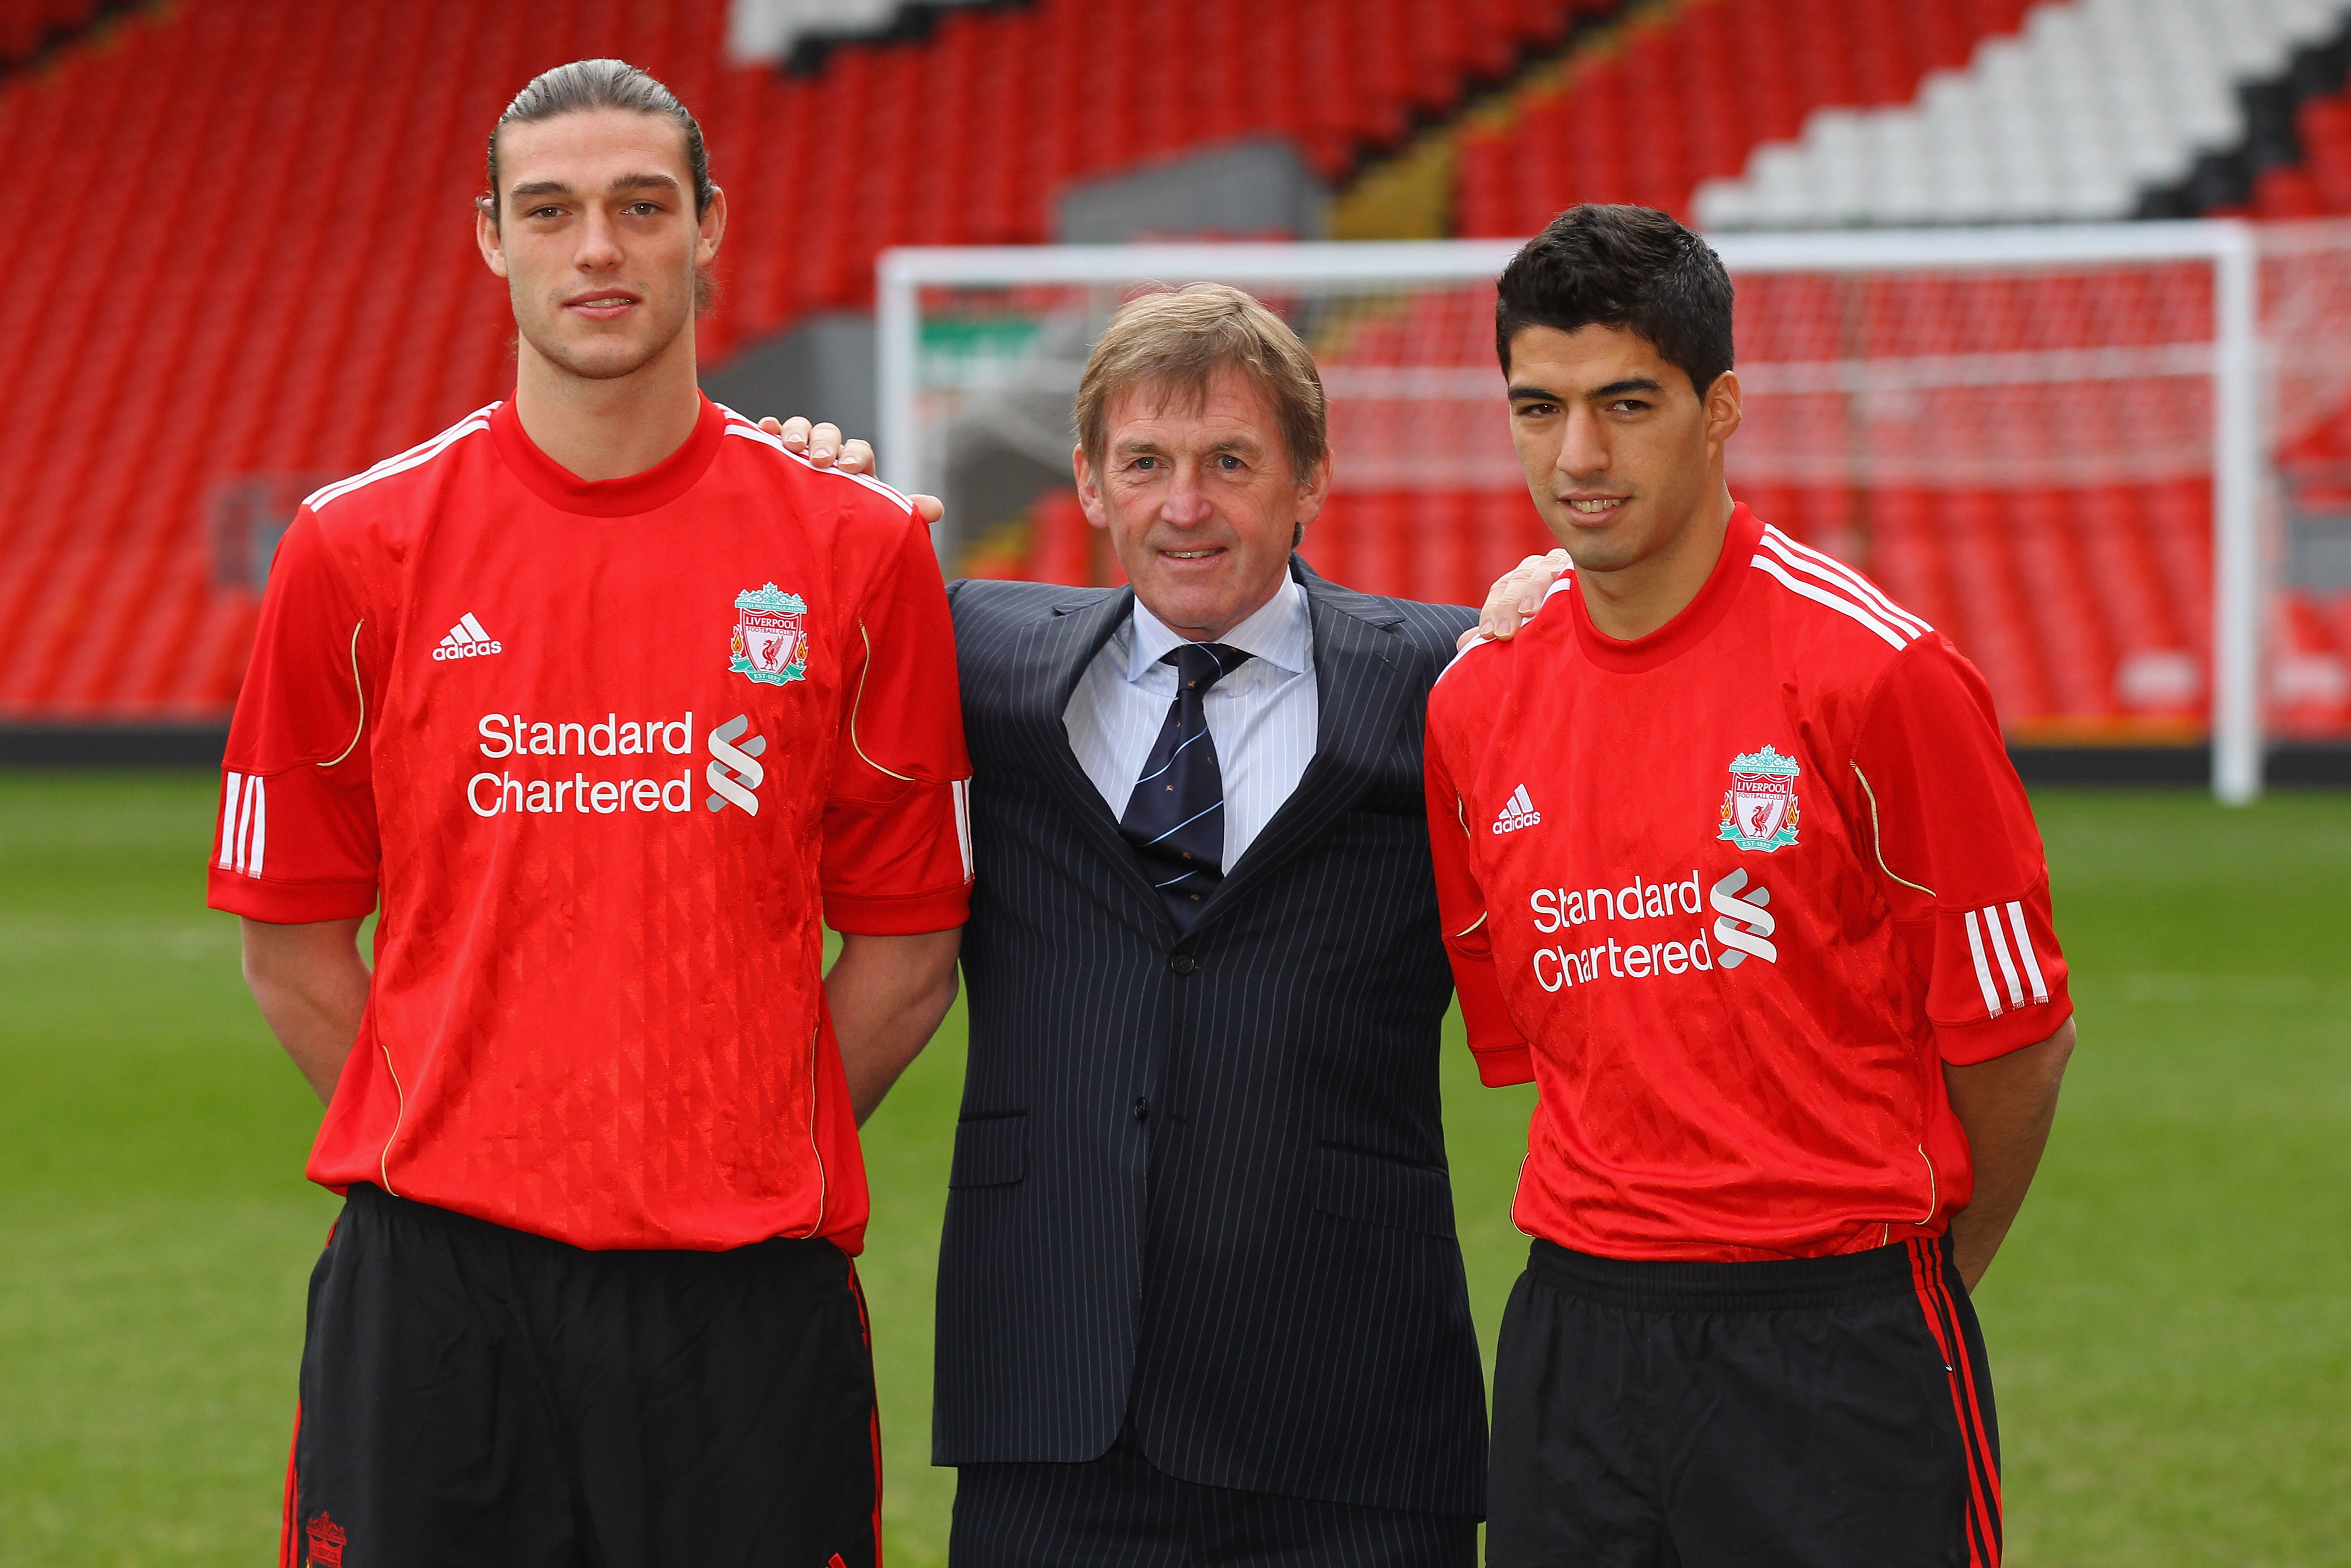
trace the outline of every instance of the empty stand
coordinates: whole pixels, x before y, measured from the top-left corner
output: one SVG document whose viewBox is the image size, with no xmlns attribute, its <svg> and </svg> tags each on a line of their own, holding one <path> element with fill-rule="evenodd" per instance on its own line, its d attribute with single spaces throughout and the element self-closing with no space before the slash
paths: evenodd
<svg viewBox="0 0 2351 1568">
<path fill-rule="evenodd" d="M 0 341 L 16 457 L 0 474 L 0 717 L 183 718 L 219 715 L 233 698 L 254 613 L 248 590 L 215 580 L 205 519 L 220 488 L 255 475 L 352 471 L 425 437 L 509 386 L 511 316 L 469 236 L 485 136 L 502 106 L 535 73 L 572 57 L 620 55 L 666 80 L 703 120 L 736 221 L 721 264 L 724 306 L 702 329 L 705 357 L 786 329 L 808 311 L 866 305 L 877 251 L 891 245 L 1041 241 L 1064 181 L 1241 137 L 1286 136 L 1329 178 L 1514 68 L 1598 0 L 1458 0 L 1437 27 L 1417 0 L 1063 0 L 949 9 L 919 38 L 838 47 L 808 76 L 729 58 L 725 6 L 701 0 L 586 0 L 499 6 L 451 0 L 344 8 L 296 0 L 197 0 L 160 10 L 54 0 L 0 3 L 0 47 L 119 10 L 104 49 L 64 50 L 47 71 L 0 84 L 0 151 L 26 181 L 24 211 L 86 214 L 83 222 L 20 226 L 12 246 L 16 285 L 42 305 Z"/>
</svg>

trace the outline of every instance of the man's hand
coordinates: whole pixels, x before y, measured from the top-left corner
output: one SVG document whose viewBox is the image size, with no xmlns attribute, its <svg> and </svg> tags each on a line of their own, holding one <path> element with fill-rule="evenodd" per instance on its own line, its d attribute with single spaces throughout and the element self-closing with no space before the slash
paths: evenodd
<svg viewBox="0 0 2351 1568">
<path fill-rule="evenodd" d="M 1973 1197 L 1968 1207 L 1954 1216 L 1950 1224 L 1955 1263 L 1970 1294 L 1987 1270 L 2019 1210 L 2040 1163 L 2055 1112 L 2062 1078 L 2075 1041 L 2075 1023 L 2071 1019 L 2053 1035 L 2041 1042 L 1979 1064 L 1943 1067 L 1949 1101 L 1969 1139 L 1974 1173 Z"/>
<path fill-rule="evenodd" d="M 1457 642 L 1457 649 L 1465 649 L 1479 640 L 1510 640 L 1522 623 L 1539 610 L 1550 588 L 1573 566 L 1565 549 L 1555 549 L 1546 556 L 1528 556 L 1513 570 L 1496 581 L 1490 589 L 1476 627 L 1463 632 Z"/>
<path fill-rule="evenodd" d="M 830 1011 L 841 1050 L 856 1121 L 862 1125 L 934 1033 L 953 1001 L 957 990 L 956 965 L 961 931 L 957 929 L 912 936 L 862 936 L 843 933 L 841 951 L 824 980 Z"/>
<path fill-rule="evenodd" d="M 362 921 L 355 918 L 298 925 L 282 925 L 242 918 L 243 974 L 266 1021 L 323 1103 L 330 1101 L 341 1071 L 356 1040 L 369 994 L 371 972 L 357 950 L 356 936 Z"/>
<path fill-rule="evenodd" d="M 871 444 L 862 439 L 843 439 L 840 428 L 830 423 L 814 423 L 801 416 L 781 421 L 768 415 L 758 422 L 760 429 L 780 439 L 786 447 L 819 468 L 837 467 L 844 473 L 872 476 L 876 465 Z M 944 514 L 944 503 L 936 497 L 917 494 L 907 497 L 925 522 L 935 524 Z"/>
</svg>

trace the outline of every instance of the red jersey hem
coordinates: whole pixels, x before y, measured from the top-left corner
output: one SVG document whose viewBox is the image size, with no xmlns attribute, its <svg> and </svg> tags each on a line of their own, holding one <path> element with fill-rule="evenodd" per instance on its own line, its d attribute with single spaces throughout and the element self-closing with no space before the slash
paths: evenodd
<svg viewBox="0 0 2351 1568">
<path fill-rule="evenodd" d="M 967 884 L 946 890 L 900 895 L 827 895 L 824 901 L 825 924 L 842 934 L 878 936 L 920 935 L 960 927 L 967 922 L 969 896 Z"/>
<path fill-rule="evenodd" d="M 209 869 L 207 906 L 271 924 L 308 924 L 364 916 L 375 911 L 379 897 L 374 880 L 302 883 L 271 882 L 214 867 Z"/>
<path fill-rule="evenodd" d="M 2055 1034 L 2074 1013 L 2070 993 L 2061 990 L 2050 1002 L 1970 1026 L 1933 1025 L 1938 1054 L 1945 1062 L 1958 1066 L 1978 1065 L 2043 1041 Z"/>
</svg>

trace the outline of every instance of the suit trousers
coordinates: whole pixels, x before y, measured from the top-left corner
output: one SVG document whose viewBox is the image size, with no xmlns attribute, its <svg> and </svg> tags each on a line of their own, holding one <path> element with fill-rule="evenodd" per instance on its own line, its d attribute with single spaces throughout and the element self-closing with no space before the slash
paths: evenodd
<svg viewBox="0 0 2351 1568">
<path fill-rule="evenodd" d="M 955 1568 L 1475 1568 L 1478 1521 L 1474 1516 L 1398 1511 L 1241 1490 L 1186 1481 L 1162 1472 L 1144 1455 L 1130 1426 L 1102 1458 L 1078 1463 L 967 1464 L 960 1467 L 949 1553 Z"/>
</svg>

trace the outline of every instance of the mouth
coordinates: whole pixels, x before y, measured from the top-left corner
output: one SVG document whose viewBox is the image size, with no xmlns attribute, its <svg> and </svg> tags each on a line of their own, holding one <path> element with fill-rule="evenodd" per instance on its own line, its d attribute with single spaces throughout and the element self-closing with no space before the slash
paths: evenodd
<svg viewBox="0 0 2351 1568">
<path fill-rule="evenodd" d="M 611 291 L 579 297 L 563 302 L 566 312 L 590 320 L 614 320 L 641 302 L 640 298 L 625 291 Z"/>
<path fill-rule="evenodd" d="M 1560 497 L 1571 513 L 1580 517 L 1596 520 L 1604 518 L 1629 503 L 1631 497 L 1624 496 L 1571 497 Z"/>
<path fill-rule="evenodd" d="M 1157 552 L 1164 560 L 1192 561 L 1211 559 L 1228 552 L 1222 547 L 1183 550 L 1161 550 Z"/>
</svg>

